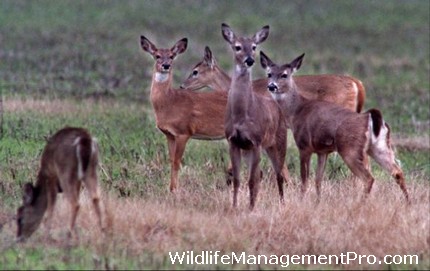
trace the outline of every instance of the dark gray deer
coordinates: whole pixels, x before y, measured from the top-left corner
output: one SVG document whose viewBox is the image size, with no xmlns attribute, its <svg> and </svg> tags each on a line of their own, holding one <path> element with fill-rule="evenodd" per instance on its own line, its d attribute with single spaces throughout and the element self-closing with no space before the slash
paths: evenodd
<svg viewBox="0 0 430 271">
<path fill-rule="evenodd" d="M 319 200 L 321 182 L 328 154 L 337 151 L 352 172 L 361 179 L 365 181 L 365 195 L 370 193 L 374 180 L 368 169 L 368 155 L 393 176 L 402 190 L 407 201 L 409 202 L 409 198 L 405 183 L 403 172 L 396 163 L 394 153 L 390 141 L 390 128 L 383 118 L 381 112 L 377 109 L 371 109 L 361 114 L 348 110 L 338 105 L 323 101 L 309 100 L 300 95 L 296 84 L 293 75 L 301 66 L 304 54 L 296 58 L 290 63 L 279 66 L 269 59 L 265 54 L 261 52 L 261 65 L 266 70 L 268 79 L 268 89 L 283 110 L 289 126 L 292 130 L 296 144 L 300 153 L 302 192 L 306 193 L 309 174 L 310 159 L 313 152 L 317 154 L 316 190 Z"/>
<path fill-rule="evenodd" d="M 287 172 L 283 168 L 286 152 L 286 140 L 287 128 L 280 107 L 269 97 L 253 93 L 251 78 L 251 68 L 254 64 L 257 45 L 265 41 L 269 34 L 269 26 L 265 26 L 252 37 L 237 37 L 228 25 L 222 23 L 222 34 L 225 40 L 230 44 L 234 54 L 234 72 L 228 97 L 225 124 L 225 134 L 229 144 L 229 150 L 232 164 L 234 189 L 233 200 L 233 206 L 237 207 L 237 197 L 240 184 L 240 170 L 242 154 L 248 158 L 249 174 L 250 209 L 254 208 L 256 201 L 261 177 L 259 164 L 261 157 L 261 149 L 265 150 L 271 161 L 276 175 L 280 198 L 283 202 L 283 185 Z"/>
</svg>

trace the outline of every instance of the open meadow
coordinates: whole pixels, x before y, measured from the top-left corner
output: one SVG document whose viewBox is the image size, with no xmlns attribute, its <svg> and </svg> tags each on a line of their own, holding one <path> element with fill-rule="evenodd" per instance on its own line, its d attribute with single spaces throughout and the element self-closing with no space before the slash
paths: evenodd
<svg viewBox="0 0 430 271">
<path fill-rule="evenodd" d="M 2 99 L 0 137 L 0 269 L 385 269 L 430 270 L 430 37 L 430 2 L 422 0 L 364 1 L 280 1 L 212 1 L 206 0 L 166 1 L 44 1 L 2 0 L 0 4 L 0 92 Z M 170 166 L 165 136 L 156 128 L 153 110 L 149 98 L 154 60 L 140 48 L 140 36 L 144 35 L 161 47 L 170 48 L 181 38 L 188 37 L 188 49 L 174 61 L 174 86 L 179 87 L 203 56 L 205 46 L 210 46 L 220 66 L 231 73 L 233 69 L 232 51 L 221 36 L 221 25 L 224 21 L 239 33 L 249 36 L 265 25 L 270 25 L 270 34 L 266 42 L 258 47 L 280 63 L 286 63 L 302 53 L 307 53 L 298 75 L 331 73 L 352 75 L 362 81 L 366 89 L 364 111 L 373 107 L 380 108 L 390 126 L 393 144 L 405 175 L 411 201 L 408 207 L 396 182 L 372 162 L 372 173 L 376 179 L 369 197 L 362 201 L 363 184 L 351 177 L 351 173 L 337 154 L 330 154 L 323 181 L 321 202 L 317 205 L 314 181 L 316 160 L 312 160 L 311 178 L 308 193 L 304 199 L 300 198 L 300 157 L 290 131 L 286 161 L 290 175 L 283 206 L 279 202 L 275 179 L 266 155 L 262 160 L 263 178 L 255 211 L 249 212 L 248 188 L 243 171 L 238 210 L 232 209 L 232 187 L 226 185 L 226 171 L 230 161 L 227 140 L 211 141 L 190 140 L 185 151 L 179 177 L 179 189 L 173 194 L 169 192 Z M 68 240 L 69 207 L 62 194 L 58 198 L 50 233 L 43 224 L 26 242 L 14 243 L 16 232 L 15 210 L 22 204 L 22 185 L 35 181 L 42 151 L 49 136 L 66 125 L 86 128 L 97 138 L 100 149 L 99 179 L 106 232 L 101 233 L 85 190 L 81 195 L 81 208 L 77 221 L 77 236 Z M 360 262 L 358 258 L 348 263 L 278 262 L 256 263 L 251 255 L 276 255 L 277 259 L 287 259 L 281 255 L 343 255 L 367 255 Z M 196 254 L 245 255 L 237 262 L 204 264 L 171 262 L 171 253 L 192 252 Z M 259 59 L 253 68 L 253 78 L 264 77 Z M 392 264 L 382 261 L 386 255 L 402 255 L 389 258 Z"/>
</svg>

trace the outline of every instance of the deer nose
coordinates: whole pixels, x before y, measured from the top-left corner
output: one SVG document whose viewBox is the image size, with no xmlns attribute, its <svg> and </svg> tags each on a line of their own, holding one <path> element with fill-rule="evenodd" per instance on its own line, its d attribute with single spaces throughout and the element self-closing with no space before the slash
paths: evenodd
<svg viewBox="0 0 430 271">
<path fill-rule="evenodd" d="M 251 67 L 254 63 L 255 62 L 253 58 L 249 57 L 247 57 L 247 60 L 246 58 L 245 62 L 248 67 Z"/>
<path fill-rule="evenodd" d="M 275 84 L 271 83 L 273 84 L 269 84 L 268 87 L 267 87 L 270 92 L 274 92 L 278 90 L 278 88 Z"/>
<path fill-rule="evenodd" d="M 170 64 L 162 64 L 163 69 L 165 70 L 169 70 L 170 68 Z"/>
</svg>

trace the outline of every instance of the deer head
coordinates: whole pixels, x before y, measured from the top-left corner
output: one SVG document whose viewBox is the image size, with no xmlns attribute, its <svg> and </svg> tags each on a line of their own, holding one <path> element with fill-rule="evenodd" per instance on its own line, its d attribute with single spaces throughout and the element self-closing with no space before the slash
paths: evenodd
<svg viewBox="0 0 430 271">
<path fill-rule="evenodd" d="M 187 44 L 188 42 L 186 37 L 180 40 L 170 49 L 159 49 L 151 42 L 145 37 L 141 35 L 141 41 L 140 39 L 142 49 L 152 55 L 155 61 L 155 69 L 157 73 L 158 77 L 156 76 L 157 81 L 165 81 L 168 77 L 164 75 L 171 73 L 171 70 L 173 61 L 176 57 L 178 55 L 184 52 L 187 48 Z"/>
<path fill-rule="evenodd" d="M 245 68 L 251 68 L 255 61 L 255 57 L 257 45 L 265 41 L 269 34 L 269 26 L 267 25 L 250 38 L 246 37 L 237 37 L 230 27 L 224 23 L 222 25 L 222 35 L 226 41 L 230 44 L 232 49 L 233 49 L 236 67 Z"/>
<path fill-rule="evenodd" d="M 17 216 L 17 234 L 18 238 L 26 238 L 30 236 L 39 226 L 43 218 L 43 214 L 44 208 L 37 205 L 35 199 L 39 197 L 39 191 L 30 183 L 26 183 L 23 187 L 23 205 L 18 209 Z"/>
<path fill-rule="evenodd" d="M 260 59 L 261 65 L 266 71 L 268 79 L 268 84 L 267 89 L 271 92 L 272 96 L 276 100 L 283 97 L 286 93 L 294 87 L 294 82 L 292 76 L 301 66 L 305 54 L 301 55 L 289 63 L 281 66 L 275 64 L 264 52 L 260 52 Z"/>
</svg>

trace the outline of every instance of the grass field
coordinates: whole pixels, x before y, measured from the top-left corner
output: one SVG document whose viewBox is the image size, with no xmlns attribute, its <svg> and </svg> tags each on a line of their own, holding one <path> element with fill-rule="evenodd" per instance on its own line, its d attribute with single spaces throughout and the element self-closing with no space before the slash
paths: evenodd
<svg viewBox="0 0 430 271">
<path fill-rule="evenodd" d="M 219 251 L 223 254 L 242 253 L 249 255 L 338 255 L 349 252 L 375 256 L 379 262 L 386 255 L 417 255 L 419 263 L 376 264 L 354 261 L 349 264 L 290 264 L 287 269 L 430 269 L 430 138 L 430 82 L 429 1 L 164 1 L 0 1 L 0 89 L 3 102 L 3 118 L 0 143 L 0 269 L 286 269 L 282 265 L 242 263 L 223 265 L 171 265 L 169 252 L 202 251 Z M 221 66 L 232 71 L 231 51 L 221 36 L 220 25 L 225 21 L 237 32 L 250 34 L 267 24 L 271 27 L 270 37 L 260 48 L 285 63 L 302 53 L 307 53 L 299 74 L 337 73 L 354 75 L 364 83 L 367 93 L 365 108 L 379 107 L 392 128 L 393 142 L 405 173 L 413 204 L 405 206 L 400 189 L 377 165 L 371 165 L 376 180 L 371 195 L 365 202 L 361 202 L 362 184 L 351 179 L 350 173 L 338 156 L 332 154 L 326 169 L 320 205 L 316 205 L 313 181 L 307 198 L 299 199 L 299 164 L 298 153 L 290 133 L 286 160 L 291 177 L 284 206 L 280 206 L 268 161 L 263 159 L 264 179 L 255 212 L 248 212 L 248 188 L 243 179 L 238 211 L 231 210 L 232 189 L 225 184 L 225 171 L 229 162 L 226 141 L 189 141 L 180 173 L 180 189 L 174 196 L 168 192 L 169 162 L 165 138 L 156 128 L 149 97 L 153 60 L 140 49 L 139 38 L 142 34 L 161 47 L 170 47 L 182 37 L 189 38 L 189 48 L 175 62 L 175 86 L 179 85 L 202 57 L 204 46 L 209 45 Z M 22 199 L 21 186 L 28 181 L 35 181 L 41 153 L 47 137 L 65 125 L 86 127 L 99 141 L 101 153 L 100 179 L 107 231 L 103 236 L 99 230 L 85 194 L 81 197 L 82 207 L 77 221 L 78 236 L 71 240 L 66 238 L 67 229 L 64 225 L 69 219 L 67 202 L 60 195 L 50 235 L 43 225 L 26 243 L 12 244 L 16 231 L 14 215 Z M 264 76 L 258 62 L 253 71 L 255 78 Z"/>
</svg>

